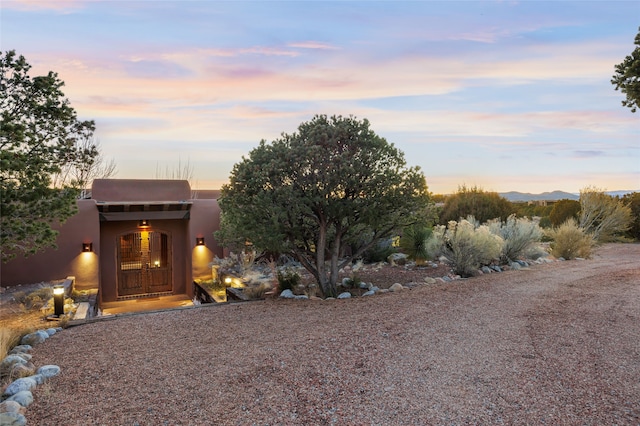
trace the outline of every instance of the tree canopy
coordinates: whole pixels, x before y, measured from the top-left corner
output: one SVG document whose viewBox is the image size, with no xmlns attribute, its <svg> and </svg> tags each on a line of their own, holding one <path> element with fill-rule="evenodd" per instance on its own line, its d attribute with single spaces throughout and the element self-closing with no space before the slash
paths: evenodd
<svg viewBox="0 0 640 426">
<path fill-rule="evenodd" d="M 477 187 L 468 187 L 464 185 L 459 187 L 457 193 L 451 195 L 446 198 L 445 203 L 440 213 L 440 224 L 446 224 L 450 221 L 457 221 L 462 218 L 472 215 L 479 223 L 484 223 L 492 219 L 500 218 L 504 222 L 515 210 L 513 204 L 495 192 L 489 192 Z"/>
<path fill-rule="evenodd" d="M 223 245 L 241 247 L 248 241 L 261 250 L 292 254 L 314 276 L 326 296 L 335 295 L 339 269 L 379 241 L 394 235 L 403 227 L 420 221 L 429 203 L 428 190 L 424 176 L 418 167 L 407 167 L 403 153 L 371 130 L 369 122 L 351 117 L 317 115 L 311 121 L 300 124 L 296 133 L 283 135 L 270 144 L 264 140 L 233 168 L 229 183 L 223 186 L 220 201 L 223 217 L 220 231 L 216 235 Z M 344 247 L 361 240 L 364 235 L 367 240 L 353 252 L 345 253 Z"/>
<path fill-rule="evenodd" d="M 631 112 L 635 113 L 640 103 L 640 27 L 639 31 L 635 38 L 634 44 L 637 46 L 630 55 L 627 56 L 622 63 L 615 65 L 615 73 L 612 78 L 611 83 L 615 86 L 615 90 L 619 90 L 626 95 L 626 99 L 622 101 L 622 105 L 631 109 Z"/>
<path fill-rule="evenodd" d="M 53 177 L 59 175 L 65 166 L 72 165 L 80 166 L 92 161 L 97 154 L 95 147 L 78 144 L 79 139 L 89 139 L 93 133 L 95 126 L 93 121 L 80 121 L 61 90 L 64 84 L 53 71 L 46 75 L 33 77 L 29 75 L 30 66 L 23 56 L 17 56 L 14 50 L 0 54 L 0 193 L 2 202 L 0 213 L 1 227 L 0 231 L 3 263 L 19 254 L 29 255 L 45 248 L 54 246 L 57 233 L 51 226 L 57 221 L 62 222 L 75 213 L 79 185 L 77 181 L 71 180 L 57 187 L 52 184 Z"/>
</svg>

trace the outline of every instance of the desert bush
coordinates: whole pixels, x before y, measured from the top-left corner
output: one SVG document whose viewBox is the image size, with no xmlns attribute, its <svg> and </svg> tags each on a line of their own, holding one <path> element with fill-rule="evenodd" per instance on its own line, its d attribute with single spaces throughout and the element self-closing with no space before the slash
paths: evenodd
<svg viewBox="0 0 640 426">
<path fill-rule="evenodd" d="M 429 250 L 429 241 L 432 235 L 432 229 L 421 225 L 414 225 L 404 229 L 400 242 L 400 246 L 405 254 L 411 259 L 416 261 L 416 264 L 422 264 L 433 255 Z"/>
<path fill-rule="evenodd" d="M 467 216 L 472 215 L 482 223 L 495 218 L 499 218 L 503 221 L 515 211 L 513 204 L 495 192 L 488 192 L 476 187 L 469 188 L 463 185 L 459 187 L 457 193 L 447 197 L 444 205 L 440 213 L 439 220 L 439 224 L 445 224 L 451 221 L 456 221 Z"/>
<path fill-rule="evenodd" d="M 585 230 L 579 227 L 575 219 L 571 218 L 566 222 L 558 227 L 546 232 L 552 240 L 550 247 L 552 256 L 561 257 L 565 259 L 573 259 L 577 257 L 584 258 L 590 257 L 595 241 L 592 235 L 585 232 Z"/>
<path fill-rule="evenodd" d="M 490 232 L 488 226 L 476 226 L 472 217 L 458 221 L 450 221 L 446 228 L 444 226 L 440 226 L 435 229 L 436 236 L 441 240 L 443 254 L 451 264 L 454 272 L 462 276 L 467 277 L 474 275 L 481 266 L 489 264 L 499 258 L 503 243 L 502 238 Z"/>
<path fill-rule="evenodd" d="M 537 223 L 527 218 L 518 218 L 514 215 L 511 215 L 503 222 L 497 219 L 488 222 L 487 226 L 492 233 L 501 237 L 504 240 L 500 257 L 501 262 L 507 263 L 515 260 L 522 256 L 527 250 L 538 242 L 542 238 L 543 233 Z"/>
<path fill-rule="evenodd" d="M 362 255 L 362 258 L 365 263 L 374 263 L 386 261 L 387 258 L 392 254 L 397 252 L 396 248 L 393 245 L 393 241 L 390 239 L 379 241 L 370 248 L 364 251 Z"/>
<path fill-rule="evenodd" d="M 361 278 L 356 274 L 352 274 L 350 277 L 345 280 L 345 284 L 347 288 L 355 289 L 359 288 L 359 287 L 362 282 Z"/>
<path fill-rule="evenodd" d="M 22 332 L 13 328 L 2 327 L 0 330 L 0 360 L 4 359 L 9 351 L 18 344 L 22 336 Z"/>
<path fill-rule="evenodd" d="M 631 208 L 623 204 L 621 200 L 617 199 L 606 194 L 601 190 L 591 187 L 583 189 L 580 193 L 580 203 L 581 207 L 578 225 L 587 233 L 591 234 L 594 240 L 600 242 L 612 240 L 615 236 L 623 233 L 631 227 L 632 221 L 632 215 Z"/>
<path fill-rule="evenodd" d="M 49 300 L 53 298 L 53 290 L 51 286 L 46 286 L 29 293 L 21 292 L 16 292 L 13 296 L 15 301 L 23 305 L 26 310 L 34 310 L 39 309 L 45 306 Z"/>
<path fill-rule="evenodd" d="M 564 199 L 558 201 L 554 204 L 549 215 L 549 219 L 553 227 L 554 226 L 559 226 L 571 218 L 577 219 L 580 211 L 580 202 L 575 200 Z"/>
<path fill-rule="evenodd" d="M 277 270 L 278 290 L 278 294 L 285 290 L 292 290 L 301 282 L 301 278 L 297 271 L 292 268 L 287 267 Z"/>
<path fill-rule="evenodd" d="M 627 194 L 623 196 L 622 201 L 624 204 L 630 208 L 632 217 L 632 222 L 630 227 L 627 232 L 630 237 L 636 240 L 640 240 L 640 192 L 632 192 L 634 193 Z"/>
</svg>

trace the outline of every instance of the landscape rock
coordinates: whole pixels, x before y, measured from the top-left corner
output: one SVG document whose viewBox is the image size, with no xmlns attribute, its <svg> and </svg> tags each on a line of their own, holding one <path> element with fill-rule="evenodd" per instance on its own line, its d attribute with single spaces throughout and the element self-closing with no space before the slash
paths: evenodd
<svg viewBox="0 0 640 426">
<path fill-rule="evenodd" d="M 434 284 L 436 283 L 436 279 L 432 277 L 425 277 L 424 280 L 425 283 L 428 284 Z"/>
<path fill-rule="evenodd" d="M 387 257 L 387 259 L 388 263 L 393 266 L 398 265 L 402 266 L 406 264 L 407 262 L 408 257 L 406 254 L 402 253 L 394 253 Z"/>
<path fill-rule="evenodd" d="M 27 420 L 23 414 L 10 412 L 8 413 L 0 413 L 0 426 L 23 426 L 27 424 Z"/>
<path fill-rule="evenodd" d="M 362 294 L 362 297 L 375 295 L 375 291 L 371 290 L 368 291 Z"/>
<path fill-rule="evenodd" d="M 297 300 L 307 300 L 310 298 L 306 295 L 296 295 L 293 297 Z"/>
<path fill-rule="evenodd" d="M 42 330 L 37 331 L 26 335 L 21 339 L 21 345 L 27 345 L 34 346 L 38 344 L 42 343 L 49 337 L 48 333 Z"/>
<path fill-rule="evenodd" d="M 290 289 L 286 289 L 281 292 L 279 297 L 282 298 L 288 299 L 292 299 L 296 297 Z"/>
<path fill-rule="evenodd" d="M 14 401 L 10 401 L 6 401 L 0 402 L 0 413 L 15 413 L 24 414 L 25 410 L 25 407 L 21 406 L 18 402 Z"/>
<path fill-rule="evenodd" d="M 351 293 L 347 292 L 343 292 L 337 296 L 337 299 L 346 299 L 351 298 Z"/>
<path fill-rule="evenodd" d="M 389 289 L 389 291 L 393 292 L 398 291 L 400 291 L 404 289 L 403 285 L 399 283 L 394 283 Z"/>
<path fill-rule="evenodd" d="M 481 270 L 484 274 L 488 274 L 492 272 L 493 272 L 492 269 L 487 266 L 483 266 L 481 269 Z"/>
<path fill-rule="evenodd" d="M 502 268 L 501 270 L 500 266 L 496 265 L 492 265 L 491 268 L 493 271 L 498 272 L 502 272 Z"/>
<path fill-rule="evenodd" d="M 511 262 L 510 267 L 513 270 L 521 270 L 522 268 L 522 267 L 519 263 L 515 262 Z"/>
<path fill-rule="evenodd" d="M 20 378 L 11 383 L 4 391 L 4 395 L 11 396 L 23 391 L 29 391 L 37 386 L 37 382 L 33 378 L 29 377 Z"/>
<path fill-rule="evenodd" d="M 26 353 L 32 350 L 32 346 L 30 345 L 18 345 L 9 351 L 9 354 L 13 354 Z"/>
<path fill-rule="evenodd" d="M 17 354 L 12 354 L 4 358 L 0 364 L 0 374 L 4 375 L 13 369 L 15 365 L 26 364 L 28 361 L 22 357 Z"/>
<path fill-rule="evenodd" d="M 45 377 L 41 374 L 35 374 L 28 377 L 31 378 L 39 385 L 43 384 L 45 381 Z"/>
<path fill-rule="evenodd" d="M 25 364 L 17 364 L 12 367 L 9 373 L 9 377 L 23 377 L 30 376 L 35 373 L 36 368 L 33 363 L 29 362 Z"/>
<path fill-rule="evenodd" d="M 58 330 L 55 328 L 49 328 L 45 330 L 44 331 L 50 336 L 55 335 Z"/>
<path fill-rule="evenodd" d="M 33 403 L 34 399 L 31 391 L 26 390 L 17 393 L 14 395 L 9 397 L 6 401 L 12 401 L 16 402 L 23 407 L 27 407 Z"/>
</svg>

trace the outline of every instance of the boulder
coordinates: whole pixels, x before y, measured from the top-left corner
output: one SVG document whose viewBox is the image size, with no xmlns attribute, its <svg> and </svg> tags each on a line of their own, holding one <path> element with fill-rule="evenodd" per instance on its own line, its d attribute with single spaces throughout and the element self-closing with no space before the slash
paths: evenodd
<svg viewBox="0 0 640 426">
<path fill-rule="evenodd" d="M 297 300 L 307 300 L 310 298 L 306 295 L 296 295 L 293 297 Z"/>
<path fill-rule="evenodd" d="M 6 401 L 0 402 L 0 413 L 15 413 L 24 414 L 25 410 L 25 407 L 21 406 L 18 402 L 14 401 L 10 401 Z"/>
<path fill-rule="evenodd" d="M 481 270 L 484 274 L 488 274 L 492 272 L 493 272 L 492 269 L 487 266 L 483 266 L 481 269 Z"/>
<path fill-rule="evenodd" d="M 368 291 L 362 294 L 363 297 L 368 296 L 370 296 L 375 295 L 375 291 L 371 290 Z"/>
<path fill-rule="evenodd" d="M 9 373 L 13 369 L 15 365 L 26 364 L 27 360 L 17 354 L 12 354 L 4 358 L 0 363 L 0 375 L 4 375 Z"/>
<path fill-rule="evenodd" d="M 347 299 L 351 298 L 351 293 L 347 292 L 343 292 L 337 296 L 337 299 Z"/>
<path fill-rule="evenodd" d="M 29 377 L 23 377 L 25 378 L 20 378 L 11 383 L 5 390 L 3 395 L 12 396 L 23 391 L 29 391 L 37 386 L 37 382 L 33 378 Z"/>
<path fill-rule="evenodd" d="M 59 375 L 61 370 L 59 366 L 55 365 L 44 365 L 37 369 L 36 374 L 40 374 L 46 378 L 50 378 Z"/>
<path fill-rule="evenodd" d="M 425 283 L 428 284 L 434 284 L 436 283 L 436 279 L 432 277 L 425 277 L 424 280 Z"/>
<path fill-rule="evenodd" d="M 21 345 L 27 345 L 34 346 L 43 342 L 49 337 L 48 333 L 42 330 L 37 331 L 26 335 L 21 339 Z"/>
<path fill-rule="evenodd" d="M 281 292 L 279 297 L 282 298 L 288 299 L 292 299 L 296 297 L 290 289 L 286 289 Z"/>
<path fill-rule="evenodd" d="M 56 334 L 57 330 L 56 328 L 49 328 L 43 331 L 45 331 L 49 336 L 53 336 L 52 335 Z"/>
<path fill-rule="evenodd" d="M 32 350 L 32 346 L 28 345 L 18 345 L 9 351 L 9 354 L 13 354 L 26 353 Z"/>
<path fill-rule="evenodd" d="M 522 268 L 522 266 L 517 262 L 511 262 L 510 264 L 510 268 L 513 270 L 521 270 Z"/>
<path fill-rule="evenodd" d="M 35 372 L 36 368 L 33 363 L 29 362 L 25 364 L 17 364 L 12 367 L 9 374 L 10 377 L 25 377 L 33 375 Z"/>
<path fill-rule="evenodd" d="M 11 412 L 12 413 L 0 413 L 0 425 L 5 426 L 25 426 L 27 423 L 25 416 L 19 413 L 15 413 Z"/>
<path fill-rule="evenodd" d="M 17 393 L 14 395 L 7 398 L 7 401 L 12 401 L 16 402 L 22 406 L 23 407 L 27 407 L 33 403 L 34 399 L 32 394 L 31 391 L 26 390 Z"/>
<path fill-rule="evenodd" d="M 406 264 L 408 260 L 408 256 L 406 254 L 402 253 L 394 253 L 387 257 L 387 262 L 393 266 L 398 265 L 402 266 Z"/>
<path fill-rule="evenodd" d="M 405 288 L 399 283 L 394 283 L 389 289 L 389 291 L 394 292 L 403 290 Z"/>
</svg>

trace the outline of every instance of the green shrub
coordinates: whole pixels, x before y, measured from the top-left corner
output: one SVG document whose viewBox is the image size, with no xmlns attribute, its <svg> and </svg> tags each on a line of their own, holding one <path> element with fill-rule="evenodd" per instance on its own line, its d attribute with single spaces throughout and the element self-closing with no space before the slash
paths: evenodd
<svg viewBox="0 0 640 426">
<path fill-rule="evenodd" d="M 429 241 L 432 235 L 432 229 L 419 225 L 414 225 L 404 229 L 403 234 L 400 240 L 400 246 L 405 254 L 411 259 L 416 261 L 417 264 L 424 264 L 424 262 L 432 256 L 429 249 Z"/>
<path fill-rule="evenodd" d="M 561 257 L 565 259 L 573 259 L 577 257 L 584 258 L 590 257 L 595 241 L 591 235 L 585 232 L 583 228 L 579 227 L 575 219 L 571 218 L 566 222 L 558 227 L 547 232 L 548 236 L 552 239 L 551 246 L 551 254 L 556 257 Z"/>
<path fill-rule="evenodd" d="M 549 219 L 553 227 L 554 226 L 559 226 L 571 218 L 578 219 L 578 215 L 580 211 L 580 202 L 576 200 L 563 199 L 558 201 L 554 204 L 552 209 L 549 215 Z"/>
<path fill-rule="evenodd" d="M 355 289 L 359 288 L 360 284 L 362 281 L 358 275 L 357 274 L 353 274 L 346 280 L 346 284 L 347 288 Z"/>
<path fill-rule="evenodd" d="M 527 218 L 518 218 L 514 215 L 510 215 L 504 223 L 497 219 L 493 220 L 488 223 L 489 230 L 494 234 L 500 236 L 504 241 L 500 258 L 502 262 L 507 263 L 517 260 L 521 256 L 541 239 L 543 233 L 537 223 Z"/>
<path fill-rule="evenodd" d="M 391 238 L 387 240 L 382 240 L 375 244 L 364 252 L 363 251 L 362 258 L 365 263 L 374 263 L 386 261 L 387 258 L 392 254 L 398 251 L 393 247 Z"/>
<path fill-rule="evenodd" d="M 513 204 L 495 192 L 489 192 L 477 187 L 468 188 L 464 185 L 459 187 L 457 193 L 447 197 L 440 213 L 439 220 L 439 224 L 445 224 L 452 220 L 456 221 L 467 216 L 472 215 L 482 223 L 495 218 L 499 218 L 503 221 L 515 211 Z"/>
<path fill-rule="evenodd" d="M 473 276 L 482 265 L 487 265 L 499 258 L 503 244 L 502 238 L 490 232 L 488 226 L 476 226 L 472 217 L 467 220 L 463 219 L 458 222 L 454 221 L 450 221 L 447 227 L 440 226 L 435 230 L 437 237 L 442 241 L 442 250 L 443 254 L 451 264 L 454 272 L 464 277 Z"/>
<path fill-rule="evenodd" d="M 285 290 L 293 290 L 301 281 L 301 277 L 295 269 L 291 268 L 285 268 L 277 270 L 278 290 L 278 294 Z"/>
</svg>

